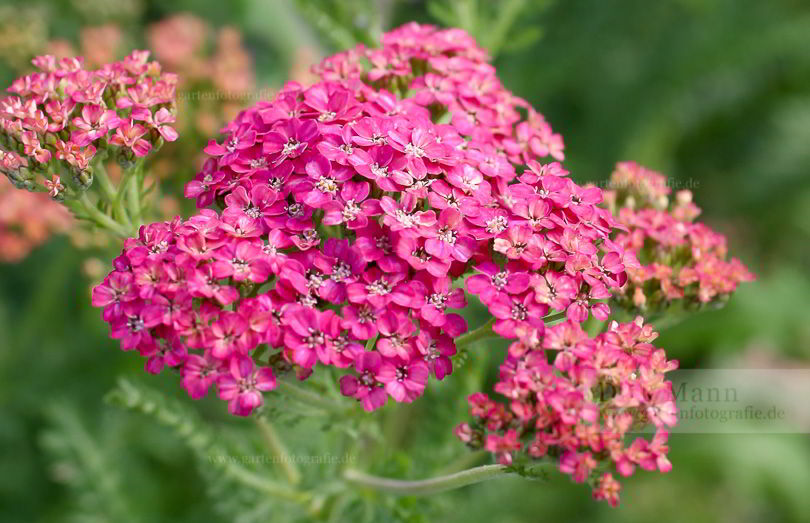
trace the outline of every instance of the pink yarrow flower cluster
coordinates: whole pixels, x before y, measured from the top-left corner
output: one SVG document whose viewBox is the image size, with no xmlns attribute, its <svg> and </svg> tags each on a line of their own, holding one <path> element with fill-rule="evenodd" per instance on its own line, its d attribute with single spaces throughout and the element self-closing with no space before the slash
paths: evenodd
<svg viewBox="0 0 810 523">
<path fill-rule="evenodd" d="M 655 312 L 673 303 L 682 302 L 689 307 L 723 300 L 736 290 L 739 283 L 754 280 L 754 275 L 736 258 L 728 259 L 727 238 L 703 223 L 695 222 L 701 211 L 694 203 L 691 190 L 679 190 L 670 202 L 671 190 L 664 176 L 629 161 L 617 165 L 610 181 L 611 190 L 605 192 L 606 205 L 613 211 L 623 230 L 614 237 L 615 243 L 645 263 L 627 267 L 628 283 L 616 292 L 621 306 L 627 310 Z"/>
<path fill-rule="evenodd" d="M 189 221 L 150 225 L 128 243 L 116 269 L 96 291 L 96 301 L 125 349 L 137 349 L 148 358 L 147 369 L 157 371 L 166 363 L 185 374 L 187 353 L 211 363 L 207 384 L 214 384 L 235 358 L 247 358 L 259 344 L 272 348 L 264 366 L 280 357 L 304 379 L 320 364 L 348 370 L 340 380 L 341 392 L 360 401 L 367 411 L 381 407 L 389 397 L 406 403 L 421 395 L 431 375 L 440 380 L 451 373 L 456 338 L 468 330 L 459 312 L 468 302 L 463 290 L 453 285 L 453 279 L 478 268 L 469 285 L 498 319 L 496 331 L 511 338 L 523 321 L 542 328 L 542 317 L 552 310 L 564 311 L 575 321 L 607 316 L 608 289 L 624 283 L 623 252 L 602 247 L 614 225 L 611 213 L 600 207 L 601 191 L 577 186 L 558 163 L 541 163 L 546 157 L 562 158 L 562 144 L 538 114 L 500 85 L 482 50 L 464 33 L 410 24 L 385 36 L 382 49 L 408 64 L 407 73 L 393 76 L 358 70 L 360 49 L 330 58 L 316 68 L 324 80 L 308 88 L 290 83 L 273 99 L 244 111 L 224 129 L 225 139 L 205 147 L 211 157 L 185 191 L 203 210 Z M 183 326 L 200 314 L 199 331 L 189 331 Z M 204 208 L 216 203 L 222 214 Z M 528 110 L 528 119 L 523 120 L 518 109 Z M 235 413 L 247 414 L 249 410 L 231 407 Z M 352 69 L 341 77 L 334 69 Z M 165 312 L 158 322 L 155 307 Z"/>
<path fill-rule="evenodd" d="M 555 460 L 561 472 L 571 475 L 575 482 L 589 481 L 593 487 L 594 499 L 607 499 L 611 505 L 617 505 L 620 486 L 608 469 L 612 465 L 621 476 L 630 476 L 636 468 L 666 472 L 672 468 L 667 456 L 668 428 L 677 422 L 677 411 L 671 382 L 664 375 L 678 366 L 676 361 L 668 360 L 663 349 L 657 349 L 651 343 L 658 335 L 639 317 L 633 322 L 622 324 L 611 322 L 606 331 L 591 339 L 576 322 L 566 321 L 541 331 L 523 323 L 518 329 L 519 337 L 510 347 L 494 390 L 506 402 L 497 402 L 482 392 L 469 396 L 470 413 L 477 421 L 460 425 L 454 430 L 460 439 L 475 448 L 484 448 L 493 453 L 501 464 L 512 465 L 518 461 Z M 655 426 L 655 435 L 649 440 L 642 438 L 628 439 L 629 430 L 649 424 Z"/>
<path fill-rule="evenodd" d="M 480 297 L 497 319 L 495 331 L 513 339 L 520 324 L 543 328 L 542 318 L 552 310 L 563 311 L 574 322 L 607 317 L 609 290 L 624 283 L 623 251 L 608 241 L 614 217 L 600 206 L 601 190 L 576 186 L 559 163 L 540 163 L 546 159 L 562 158 L 562 143 L 538 114 L 501 86 L 483 51 L 463 32 L 410 24 L 384 36 L 382 50 L 358 49 L 325 60 L 317 69 L 323 80 L 311 87 L 289 84 L 274 99 L 248 108 L 224 129 L 225 140 L 210 142 L 204 151 L 211 156 L 185 191 L 203 210 L 189 221 L 150 225 L 128 243 L 116 269 L 97 290 L 96 305 L 105 307 L 105 317 L 126 349 L 138 348 L 154 372 L 166 363 L 186 374 L 186 353 L 209 362 L 208 385 L 262 344 L 272 348 L 262 367 L 279 358 L 296 368 L 299 378 L 307 378 L 319 364 L 347 369 L 340 381 L 341 391 L 372 411 L 390 399 L 406 403 L 421 395 L 431 375 L 440 380 L 451 373 L 456 338 L 468 330 L 459 312 L 468 302 L 463 290 L 453 285 L 454 279 L 474 270 L 467 289 Z M 362 70 L 359 54 L 365 55 L 377 69 Z M 388 74 L 387 59 L 400 64 L 396 74 Z M 183 326 L 201 314 L 195 331 Z M 233 412 L 246 415 L 251 409 L 231 407 Z M 214 204 L 223 209 L 220 214 L 205 208 Z"/>
<path fill-rule="evenodd" d="M 85 189 L 92 181 L 92 161 L 103 151 L 102 156 L 112 155 L 122 163 L 127 164 L 145 156 L 164 141 L 174 141 L 178 134 L 173 130 L 176 76 L 162 72 L 159 63 L 148 61 L 148 51 L 136 51 L 121 61 L 106 65 L 96 70 L 84 69 L 82 58 L 66 58 L 57 61 L 53 56 L 39 56 L 32 63 L 41 71 L 16 79 L 8 90 L 12 95 L 0 100 L 0 169 L 16 186 L 32 190 L 43 190 L 59 200 L 65 196 L 65 183 L 72 179 L 76 185 L 75 190 Z M 42 175 L 47 181 L 37 181 L 37 175 Z"/>
</svg>

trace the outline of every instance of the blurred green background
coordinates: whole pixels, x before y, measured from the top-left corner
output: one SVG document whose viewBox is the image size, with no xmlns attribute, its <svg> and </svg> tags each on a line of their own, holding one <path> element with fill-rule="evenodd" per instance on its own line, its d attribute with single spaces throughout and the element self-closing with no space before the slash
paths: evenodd
<svg viewBox="0 0 810 523">
<path fill-rule="evenodd" d="M 658 341 L 683 368 L 806 367 L 810 358 L 810 70 L 810 4 L 803 0 L 531 1 L 328 1 L 70 0 L 6 2 L 0 5 L 0 81 L 7 86 L 28 59 L 56 38 L 77 44 L 81 28 L 111 22 L 126 28 L 126 45 L 144 47 L 146 27 L 175 13 L 192 12 L 215 29 L 227 25 L 240 31 L 255 68 L 255 89 L 274 88 L 309 61 L 361 41 L 370 42 L 383 30 L 411 20 L 464 27 L 498 53 L 495 62 L 504 85 L 533 104 L 565 138 L 567 167 L 578 182 L 605 180 L 617 160 L 634 160 L 666 174 L 692 190 L 706 222 L 729 236 L 730 249 L 758 275 L 758 281 L 743 285 L 724 310 L 703 313 L 664 332 Z M 307 517 L 268 497 L 246 495 L 196 458 L 194 449 L 165 415 L 162 423 L 103 401 L 119 376 L 127 376 L 136 386 L 162 390 L 180 413 L 192 413 L 250 451 L 251 424 L 227 417 L 220 401 L 190 402 L 169 375 L 145 376 L 139 357 L 120 352 L 90 303 L 87 256 L 63 237 L 55 237 L 17 264 L 0 265 L 0 522 L 92 521 L 308 521 Z M 490 522 L 583 521 L 810 522 L 810 436 L 796 435 L 674 435 L 670 441 L 673 471 L 665 475 L 640 472 L 625 482 L 619 509 L 591 502 L 588 489 L 556 475 L 545 483 L 505 478 L 431 499 L 390 501 L 365 497 L 378 507 L 371 520 Z M 372 447 L 362 460 L 384 461 L 389 474 L 416 477 L 465 454 L 450 432 L 465 416 L 464 396 L 492 381 L 503 348 L 479 348 L 472 360 L 412 407 L 385 410 L 388 447 Z M 323 427 L 309 420 L 281 430 L 292 441 L 291 452 L 315 451 Z M 302 472 L 312 486 L 331 476 L 327 466 L 311 465 Z M 174 169 L 178 188 L 195 169 L 192 159 Z M 94 252 L 106 267 L 114 252 Z M 269 465 L 258 472 L 277 475 Z"/>
</svg>

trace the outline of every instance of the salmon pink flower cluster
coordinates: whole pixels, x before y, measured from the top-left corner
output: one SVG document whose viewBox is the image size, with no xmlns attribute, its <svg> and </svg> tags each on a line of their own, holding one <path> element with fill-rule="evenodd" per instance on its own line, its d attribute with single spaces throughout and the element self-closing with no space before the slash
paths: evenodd
<svg viewBox="0 0 810 523">
<path fill-rule="evenodd" d="M 617 292 L 617 299 L 623 309 L 655 314 L 676 301 L 689 307 L 727 299 L 740 283 L 754 280 L 753 274 L 736 258 L 727 259 L 728 253 L 726 237 L 702 223 L 695 222 L 701 211 L 693 202 L 692 193 L 687 190 L 678 191 L 670 202 L 671 190 L 664 176 L 630 162 L 618 164 L 610 180 L 611 190 L 605 192 L 607 205 L 612 209 L 624 230 L 615 237 L 615 243 L 641 260 L 643 265 L 627 267 L 628 283 Z"/>
<path fill-rule="evenodd" d="M 667 472 L 672 468 L 667 458 L 668 428 L 677 422 L 677 412 L 671 383 L 664 375 L 677 367 L 677 361 L 667 360 L 664 349 L 656 349 L 651 343 L 658 335 L 639 317 L 633 322 L 622 324 L 611 322 L 606 331 L 593 338 L 588 336 L 576 322 L 566 321 L 541 331 L 525 323 L 518 328 L 519 337 L 510 347 L 494 390 L 506 403 L 496 401 L 481 392 L 469 396 L 470 411 L 476 422 L 458 425 L 455 435 L 474 448 L 484 448 L 495 454 L 501 464 L 510 465 L 519 460 L 555 459 L 561 472 L 571 475 L 575 482 L 591 481 L 596 499 L 606 499 L 613 505 L 618 503 L 619 484 L 607 470 L 612 464 L 621 476 L 630 476 L 636 468 Z M 650 441 L 639 436 L 630 442 L 627 436 L 633 428 L 642 427 L 651 422 L 657 431 Z"/>
<path fill-rule="evenodd" d="M 121 61 L 106 65 L 96 70 L 84 69 L 82 58 L 66 58 L 58 60 L 52 56 L 39 56 L 32 63 L 41 71 L 16 79 L 8 90 L 12 94 L 0 101 L 0 169 L 17 187 L 48 192 L 56 199 L 62 199 L 83 191 L 92 183 L 94 158 L 113 156 L 125 166 L 144 156 L 164 142 L 178 138 L 173 128 L 176 76 L 162 72 L 158 62 L 148 62 L 148 51 L 136 51 Z"/>
</svg>

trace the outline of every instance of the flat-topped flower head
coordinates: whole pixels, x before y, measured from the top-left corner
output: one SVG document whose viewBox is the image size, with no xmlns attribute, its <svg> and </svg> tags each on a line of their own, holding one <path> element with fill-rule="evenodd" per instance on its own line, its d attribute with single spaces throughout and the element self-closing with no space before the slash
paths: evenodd
<svg viewBox="0 0 810 523">
<path fill-rule="evenodd" d="M 127 166 L 160 146 L 164 142 L 177 140 L 177 132 L 173 129 L 176 77 L 162 71 L 158 63 L 148 61 L 148 51 L 135 51 L 124 60 L 88 70 L 81 59 L 65 59 L 57 61 L 53 56 L 39 56 L 31 62 L 41 70 L 15 80 L 8 89 L 10 96 L 0 99 L 0 158 L 4 159 L 0 168 L 16 186 L 32 190 L 42 190 L 53 193 L 53 186 L 46 183 L 55 171 L 61 176 L 63 188 L 56 193 L 62 198 L 72 198 L 88 188 L 91 181 L 94 162 L 112 157 Z M 22 151 L 23 157 L 17 157 L 17 151 Z"/>
<path fill-rule="evenodd" d="M 304 378 L 325 364 L 344 369 L 343 391 L 372 409 L 382 405 L 381 395 L 408 402 L 421 395 L 431 374 L 440 379 L 451 373 L 456 338 L 468 330 L 460 311 L 468 304 L 460 277 L 479 269 L 466 283 L 496 318 L 495 332 L 514 339 L 523 328 L 542 328 L 545 314 L 564 311 L 576 321 L 607 314 L 604 287 L 617 286 L 623 272 L 622 257 L 597 255 L 597 245 L 606 243 L 613 223 L 595 220 L 601 191 L 577 186 L 557 163 L 541 163 L 562 155 L 548 124 L 524 102 L 505 89 L 472 39 L 460 32 L 410 24 L 383 37 L 383 54 L 358 48 L 344 55 L 347 60 L 366 54 L 375 73 L 341 64 L 341 74 L 333 75 L 337 56 L 315 68 L 322 80 L 309 87 L 289 83 L 273 99 L 246 109 L 224 128 L 224 139 L 210 142 L 204 151 L 211 156 L 185 191 L 202 209 L 217 202 L 222 214 L 205 209 L 187 221 L 150 225 L 138 239 L 128 241 L 122 257 L 127 260 L 99 289 L 99 303 L 111 325 L 128 321 L 126 303 L 131 294 L 145 308 L 172 303 L 180 323 L 162 324 L 159 331 L 144 322 L 146 344 L 165 336 L 189 345 L 189 355 L 220 362 L 223 370 L 233 358 L 249 356 L 259 345 L 268 345 L 270 359 L 287 361 Z M 83 143 L 107 127 L 112 142 L 138 158 L 149 149 L 148 136 L 175 137 L 164 128 L 172 119 L 162 108 L 152 112 L 144 108 L 160 93 L 158 78 L 121 90 L 117 107 L 132 107 L 130 118 L 95 107 L 78 120 Z M 254 331 L 242 317 L 243 302 L 261 297 L 273 327 Z M 142 69 L 144 56 L 134 55 L 121 73 Z M 186 325 L 205 307 L 207 321 L 190 331 Z M 396 74 L 381 74 L 380 65 L 396 56 Z M 132 294 L 114 291 L 123 280 L 133 282 Z M 126 346 L 138 346 L 141 337 L 130 337 Z"/>
<path fill-rule="evenodd" d="M 704 224 L 695 221 L 701 210 L 694 204 L 691 192 L 687 190 L 679 191 L 671 202 L 667 197 L 671 191 L 664 176 L 632 163 L 619 163 L 611 178 L 611 190 L 606 193 L 607 204 L 623 229 L 612 239 L 614 248 L 621 251 L 626 266 L 627 284 L 614 290 L 624 309 L 655 314 L 675 302 L 681 302 L 687 307 L 699 307 L 709 303 L 721 302 L 736 290 L 739 283 L 754 280 L 753 274 L 736 258 L 728 259 L 727 238 Z M 634 261 L 628 265 L 627 259 L 644 260 L 644 265 Z M 604 265 L 600 270 L 611 274 L 611 269 Z M 608 263 L 615 263 L 618 259 L 615 254 Z"/>
<path fill-rule="evenodd" d="M 649 470 L 669 471 L 672 467 L 666 457 L 668 429 L 678 421 L 672 386 L 664 374 L 677 368 L 677 361 L 666 360 L 663 349 L 656 349 L 648 342 L 657 335 L 638 317 L 634 322 L 626 324 L 611 323 L 605 332 L 592 338 L 576 323 L 567 322 L 546 328 L 544 335 L 531 328 L 518 328 L 518 339 L 510 347 L 494 390 L 507 404 L 497 402 L 481 392 L 469 396 L 470 413 L 477 420 L 473 425 L 463 423 L 455 433 L 469 445 L 483 445 L 500 463 L 510 464 L 521 451 L 530 459 L 546 459 L 558 455 L 559 470 L 578 482 L 591 481 L 595 499 L 606 499 L 612 506 L 618 504 L 619 485 L 603 465 L 612 466 L 623 476 L 631 476 L 636 466 Z M 651 440 L 629 437 L 630 426 L 651 423 L 657 432 Z"/>
</svg>

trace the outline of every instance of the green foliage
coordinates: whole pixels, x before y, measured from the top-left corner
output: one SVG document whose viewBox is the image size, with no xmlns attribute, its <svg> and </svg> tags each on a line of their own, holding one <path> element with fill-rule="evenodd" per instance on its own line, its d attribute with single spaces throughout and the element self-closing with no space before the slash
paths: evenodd
<svg viewBox="0 0 810 523">
<path fill-rule="evenodd" d="M 354 2 L 347 2 L 339 0 L 293 0 L 301 17 L 313 26 L 321 37 L 327 40 L 327 43 L 341 49 L 348 49 L 353 47 L 358 43 L 374 46 L 388 25 L 390 14 L 395 2 L 388 0 L 358 0 Z"/>
<path fill-rule="evenodd" d="M 450 27 L 460 27 L 475 37 L 478 42 L 495 56 L 504 52 L 516 52 L 524 50 L 538 41 L 543 33 L 539 26 L 526 24 L 526 15 L 537 15 L 551 4 L 553 0 L 506 0 L 499 2 L 492 2 L 485 0 L 432 0 L 427 5 L 428 12 L 441 24 Z"/>
<path fill-rule="evenodd" d="M 50 459 L 50 473 L 54 480 L 67 486 L 74 494 L 71 498 L 73 505 L 66 520 L 88 522 L 99 522 L 114 521 L 124 523 L 137 521 L 133 515 L 120 468 L 115 466 L 115 456 L 110 447 L 97 439 L 87 431 L 75 408 L 69 405 L 55 403 L 47 409 L 46 418 L 50 423 L 50 428 L 43 432 L 40 439 L 41 446 Z"/>
<path fill-rule="evenodd" d="M 249 455 L 238 453 L 239 442 L 229 440 L 227 433 L 215 433 L 208 424 L 201 421 L 196 411 L 177 401 L 168 400 L 161 392 L 122 378 L 114 389 L 106 396 L 106 400 L 113 405 L 135 411 L 147 416 L 168 429 L 192 451 L 208 485 L 209 498 L 224 519 L 228 519 L 238 515 L 237 521 L 248 523 L 255 521 L 263 521 L 278 504 L 307 504 L 310 500 L 310 495 L 298 492 L 283 483 L 259 473 L 252 467 L 243 465 L 259 459 L 242 459 Z M 294 505 L 288 510 L 293 515 L 300 515 Z"/>
</svg>

